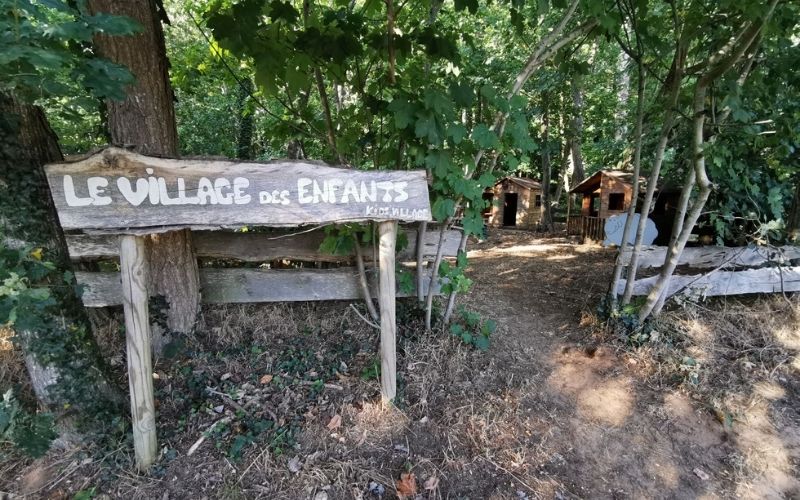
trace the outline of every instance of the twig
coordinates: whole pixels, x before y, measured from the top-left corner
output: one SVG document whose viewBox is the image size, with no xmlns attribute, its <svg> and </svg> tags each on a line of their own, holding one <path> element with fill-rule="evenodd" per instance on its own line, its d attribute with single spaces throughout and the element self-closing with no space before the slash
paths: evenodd
<svg viewBox="0 0 800 500">
<path fill-rule="evenodd" d="M 186 455 L 191 456 L 203 443 L 207 438 L 214 430 L 218 425 L 225 423 L 229 423 L 232 419 L 229 415 L 228 417 L 224 417 L 216 421 L 207 428 L 189 449 Z"/>
<path fill-rule="evenodd" d="M 380 326 L 372 322 L 358 311 L 353 304 L 350 304 L 350 306 L 359 318 L 372 327 L 380 330 Z"/>
</svg>

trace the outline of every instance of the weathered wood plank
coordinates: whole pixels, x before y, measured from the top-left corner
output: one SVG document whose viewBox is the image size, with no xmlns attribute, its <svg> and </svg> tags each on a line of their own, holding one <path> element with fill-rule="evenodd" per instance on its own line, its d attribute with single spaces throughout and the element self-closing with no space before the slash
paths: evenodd
<svg viewBox="0 0 800 500">
<path fill-rule="evenodd" d="M 357 268 L 320 269 L 269 270 L 236 268 L 224 269 L 200 269 L 200 275 L 202 299 L 204 303 L 241 303 L 330 300 L 358 300 L 362 298 L 359 286 Z M 112 272 L 91 272 L 77 271 L 76 276 L 78 283 L 84 287 L 82 299 L 86 307 L 100 307 L 122 305 L 120 274 Z M 378 289 L 375 273 L 368 271 L 371 294 L 377 297 Z M 425 294 L 430 280 L 430 270 L 426 270 Z M 398 291 L 398 296 L 402 297 L 415 295 L 413 291 L 407 295 Z"/>
<path fill-rule="evenodd" d="M 750 269 L 739 271 L 718 271 L 705 275 L 674 275 L 671 279 L 668 293 L 669 297 L 679 292 L 686 294 L 697 294 L 703 296 L 716 296 L 761 293 L 791 292 L 800 291 L 800 267 L 785 267 L 781 268 L 769 267 L 770 268 Z M 633 295 L 647 295 L 659 276 L 654 276 L 636 280 L 634 286 Z M 617 286 L 617 293 L 622 295 L 626 283 L 623 278 Z"/>
<path fill-rule="evenodd" d="M 147 280 L 148 268 L 144 237 L 125 236 L 120 239 L 121 282 L 117 287 L 117 294 L 121 295 L 124 311 L 126 331 L 126 344 L 128 375 L 130 392 L 133 436 L 136 463 L 139 470 L 146 470 L 156 459 L 157 447 L 154 398 L 152 376 L 151 344 L 149 316 L 149 304 Z"/>
<path fill-rule="evenodd" d="M 758 247 L 735 247 L 705 246 L 703 247 L 688 247 L 684 249 L 679 261 L 679 265 L 686 265 L 699 269 L 714 269 L 726 262 L 731 266 L 740 267 L 755 267 L 771 262 L 785 264 L 794 259 L 800 259 L 800 246 L 785 246 L 776 248 Z M 639 267 L 643 269 L 662 267 L 666 253 L 666 247 L 660 246 L 642 247 L 639 259 Z M 623 251 L 623 265 L 628 265 L 631 257 L 631 249 L 626 247 Z"/>
<path fill-rule="evenodd" d="M 318 262 L 346 262 L 352 260 L 353 255 L 333 255 L 320 252 L 319 248 L 325 236 L 322 231 L 286 235 L 267 233 L 239 233 L 219 231 L 197 231 L 192 234 L 197 257 L 243 260 L 249 262 L 262 262 L 283 259 Z M 72 260 L 88 260 L 118 257 L 118 235 L 109 235 L 67 234 L 66 238 Z M 418 230 L 410 228 L 403 228 L 408 240 L 408 245 L 398 254 L 397 259 L 402 262 L 409 262 L 416 259 Z M 438 242 L 438 230 L 427 230 L 421 247 L 424 260 L 431 260 L 435 255 Z M 444 256 L 454 258 L 457 254 L 461 232 L 457 230 L 448 230 L 445 235 L 444 248 Z M 377 258 L 373 246 L 363 247 L 364 257 L 368 265 Z"/>
<path fill-rule="evenodd" d="M 395 272 L 395 248 L 397 232 L 397 222 L 390 221 L 378 223 L 379 241 L 379 287 L 380 325 L 381 393 L 384 402 L 392 402 L 396 395 L 396 295 Z"/>
<path fill-rule="evenodd" d="M 263 164 L 210 160 L 182 160 L 148 157 L 118 148 L 108 148 L 76 162 L 50 164 L 44 168 L 63 229 L 101 229 L 122 232 L 129 230 L 154 230 L 158 228 L 240 227 L 245 225 L 284 226 L 367 220 L 390 220 L 419 221 L 432 219 L 425 171 L 362 171 L 330 167 L 305 161 L 281 160 Z"/>
</svg>

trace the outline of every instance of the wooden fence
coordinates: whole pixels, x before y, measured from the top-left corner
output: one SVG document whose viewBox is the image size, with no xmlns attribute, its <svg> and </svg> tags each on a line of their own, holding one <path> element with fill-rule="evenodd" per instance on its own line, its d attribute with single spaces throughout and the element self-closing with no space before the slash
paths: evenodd
<svg viewBox="0 0 800 500">
<path fill-rule="evenodd" d="M 198 231 L 193 233 L 194 250 L 198 258 L 240 261 L 246 263 L 266 263 L 279 260 L 331 263 L 342 267 L 326 269 L 301 268 L 293 269 L 234 268 L 200 268 L 201 297 L 204 303 L 239 303 L 329 300 L 354 300 L 362 298 L 358 270 L 353 264 L 354 257 L 352 253 L 336 255 L 319 251 L 326 234 L 321 230 L 298 234 L 283 232 L 257 233 L 240 233 L 220 231 Z M 75 273 L 79 284 L 83 285 L 83 302 L 88 307 L 103 307 L 123 304 L 120 276 L 119 272 L 79 271 Z M 119 235 L 70 234 L 67 239 L 71 259 L 79 263 L 119 258 Z M 397 255 L 398 262 L 405 263 L 410 271 L 414 271 L 412 262 L 416 261 L 417 233 L 416 227 L 403 227 L 408 243 Z M 434 261 L 439 239 L 439 228 L 430 224 L 421 247 L 423 261 Z M 363 256 L 373 297 L 377 297 L 376 249 L 371 246 L 364 246 Z M 461 230 L 446 230 L 444 236 L 443 257 L 456 257 L 461 239 Z M 426 270 L 423 293 L 427 293 L 432 270 Z M 414 295 L 399 293 L 399 296 Z"/>
<path fill-rule="evenodd" d="M 671 278 L 669 288 L 667 292 L 668 296 L 678 294 L 706 296 L 716 296 L 755 293 L 768 293 L 800 291 L 800 265 L 796 265 L 800 257 L 800 247 L 791 246 L 777 247 L 692 247 L 686 248 L 680 257 L 678 264 L 692 270 L 710 270 L 703 273 L 677 274 Z M 638 261 L 638 269 L 651 269 L 660 267 L 664 262 L 666 247 L 651 246 L 643 248 Z M 638 279 L 634 282 L 633 295 L 647 295 L 657 280 L 657 275 Z M 622 255 L 623 265 L 627 266 L 630 262 L 631 248 L 625 248 Z M 621 279 L 617 287 L 617 293 L 622 294 L 626 285 L 626 279 Z"/>
</svg>

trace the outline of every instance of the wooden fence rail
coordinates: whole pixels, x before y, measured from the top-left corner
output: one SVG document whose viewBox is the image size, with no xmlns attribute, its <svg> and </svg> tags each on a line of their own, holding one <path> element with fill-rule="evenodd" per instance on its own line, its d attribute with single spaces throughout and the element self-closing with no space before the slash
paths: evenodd
<svg viewBox="0 0 800 500">
<path fill-rule="evenodd" d="M 706 246 L 702 247 L 686 247 L 680 257 L 678 265 L 686 265 L 699 269 L 713 269 L 724 263 L 732 267 L 753 267 L 772 262 L 783 264 L 795 259 L 800 259 L 800 247 L 794 246 L 772 247 L 735 247 Z M 642 247 L 637 266 L 642 269 L 659 267 L 663 264 L 667 248 L 662 246 Z M 623 265 L 627 266 L 630 262 L 632 249 L 628 247 L 622 251 Z"/>
<path fill-rule="evenodd" d="M 262 262 L 283 259 L 312 262 L 347 262 L 353 259 L 354 253 L 338 255 L 323 252 L 319 250 L 325 236 L 324 231 L 318 230 L 312 232 L 300 233 L 274 232 L 270 233 L 209 231 L 196 231 L 192 234 L 196 256 L 206 258 L 232 259 L 250 262 Z M 68 234 L 66 237 L 71 259 L 78 261 L 119 257 L 119 235 L 98 234 Z M 416 260 L 416 248 L 417 232 L 415 228 L 406 227 L 399 229 L 405 233 L 408 243 L 397 255 L 397 260 L 403 262 Z M 439 230 L 437 226 L 429 225 L 422 248 L 424 260 L 433 260 L 436 254 L 439 237 Z M 453 257 L 457 255 L 462 232 L 457 230 L 447 230 L 445 236 L 443 251 L 445 256 Z M 367 265 L 378 257 L 373 246 L 365 246 L 363 252 Z"/>
<path fill-rule="evenodd" d="M 606 219 L 604 218 L 598 217 L 582 216 L 582 231 L 581 235 L 583 240 L 590 240 L 598 242 L 602 242 L 605 238 L 605 225 Z"/>
<path fill-rule="evenodd" d="M 694 275 L 674 275 L 671 279 L 668 291 L 668 297 L 681 292 L 688 295 L 715 296 L 761 293 L 793 292 L 800 291 L 800 267 L 769 267 L 771 268 L 751 269 L 739 271 L 718 271 L 706 274 Z M 637 279 L 634 283 L 633 295 L 647 295 L 659 276 L 653 276 L 647 278 Z M 623 278 L 618 284 L 617 293 L 622 295 L 626 282 Z"/>
<path fill-rule="evenodd" d="M 240 303 L 342 300 L 357 300 L 363 298 L 358 283 L 358 271 L 354 266 L 334 269 L 303 269 L 281 270 L 234 268 L 219 269 L 213 268 L 200 269 L 201 298 L 203 303 Z M 86 307 L 104 307 L 121 305 L 123 301 L 120 272 L 88 272 L 78 271 L 75 276 L 79 284 L 83 286 L 82 299 Z M 368 272 L 369 287 L 373 297 L 379 296 L 375 273 Z M 422 292 L 427 293 L 432 270 L 425 270 Z M 415 290 L 405 294 L 401 291 L 397 295 L 402 297 L 415 295 Z M 434 292 L 440 292 L 437 284 Z"/>
<path fill-rule="evenodd" d="M 671 276 L 667 297 L 677 294 L 701 296 L 717 296 L 759 293 L 793 292 L 800 291 L 800 267 L 794 265 L 800 257 L 800 247 L 791 246 L 775 247 L 732 247 L 711 246 L 685 248 L 679 259 L 678 265 L 700 270 L 711 269 L 711 271 L 703 274 L 679 274 Z M 642 249 L 638 262 L 639 269 L 654 269 L 663 265 L 667 247 L 650 246 Z M 633 284 L 633 295 L 648 295 L 659 276 L 652 276 L 638 279 Z M 628 247 L 622 250 L 623 266 L 629 266 L 632 250 Z M 627 282 L 623 278 L 617 285 L 617 293 L 622 294 Z"/>
</svg>

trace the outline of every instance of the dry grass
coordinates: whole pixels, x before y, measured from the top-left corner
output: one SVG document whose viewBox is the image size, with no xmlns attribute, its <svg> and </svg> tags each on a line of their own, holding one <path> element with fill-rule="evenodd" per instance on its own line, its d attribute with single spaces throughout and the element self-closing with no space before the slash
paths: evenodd
<svg viewBox="0 0 800 500">
<path fill-rule="evenodd" d="M 0 327 L 0 395 L 10 388 L 14 390 L 15 397 L 32 403 L 36 400 L 33 395 L 33 390 L 28 377 L 22 352 L 13 343 L 12 338 L 14 333 L 10 328 Z"/>
</svg>

